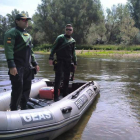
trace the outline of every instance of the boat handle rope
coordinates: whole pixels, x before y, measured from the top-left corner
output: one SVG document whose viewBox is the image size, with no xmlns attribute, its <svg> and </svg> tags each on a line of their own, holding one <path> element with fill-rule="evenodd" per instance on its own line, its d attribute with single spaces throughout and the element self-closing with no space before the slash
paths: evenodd
<svg viewBox="0 0 140 140">
<path fill-rule="evenodd" d="M 65 107 L 62 109 L 61 110 L 63 114 L 66 114 L 71 112 L 72 108 L 73 107 L 68 106 L 66 107 Z"/>
<path fill-rule="evenodd" d="M 92 83 L 94 86 L 94 82 L 92 81 L 89 82 L 78 90 L 75 94 L 72 95 L 71 99 L 73 99 L 77 98 L 82 90 L 86 87 L 90 86 Z"/>
</svg>

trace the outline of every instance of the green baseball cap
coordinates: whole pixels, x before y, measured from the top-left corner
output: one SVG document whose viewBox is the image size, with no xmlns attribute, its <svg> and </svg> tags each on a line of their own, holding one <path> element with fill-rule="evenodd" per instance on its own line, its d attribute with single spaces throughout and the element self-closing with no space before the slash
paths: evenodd
<svg viewBox="0 0 140 140">
<path fill-rule="evenodd" d="M 15 20 L 20 19 L 26 19 L 31 20 L 31 18 L 26 16 L 25 14 L 17 14 L 15 18 Z"/>
</svg>

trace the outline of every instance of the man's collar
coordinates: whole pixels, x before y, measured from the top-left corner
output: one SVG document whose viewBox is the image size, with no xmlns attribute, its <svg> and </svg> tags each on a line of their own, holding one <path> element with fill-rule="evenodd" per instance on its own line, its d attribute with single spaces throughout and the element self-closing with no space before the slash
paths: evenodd
<svg viewBox="0 0 140 140">
<path fill-rule="evenodd" d="M 69 35 L 65 35 L 67 34 L 63 35 L 67 38 L 71 38 L 71 36 Z"/>
<path fill-rule="evenodd" d="M 24 32 L 26 30 L 19 27 L 20 26 L 16 26 L 16 30 L 17 29 L 22 32 Z"/>
</svg>

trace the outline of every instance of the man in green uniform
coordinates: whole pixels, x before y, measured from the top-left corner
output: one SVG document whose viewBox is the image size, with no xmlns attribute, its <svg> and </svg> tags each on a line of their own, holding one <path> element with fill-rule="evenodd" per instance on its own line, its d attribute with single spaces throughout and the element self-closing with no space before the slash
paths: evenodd
<svg viewBox="0 0 140 140">
<path fill-rule="evenodd" d="M 32 41 L 31 35 L 27 33 L 25 29 L 28 27 L 28 20 L 30 20 L 32 19 L 28 17 L 24 14 L 18 14 L 17 16 L 16 14 L 15 21 L 16 27 L 9 30 L 5 33 L 4 41 L 5 53 L 8 65 L 9 71 L 8 73 L 11 81 L 12 86 L 11 99 L 10 107 L 11 111 L 16 109 L 17 111 L 19 104 L 22 110 L 26 109 L 27 101 L 28 101 L 31 87 L 31 81 L 33 78 L 33 74 L 32 65 L 34 68 L 35 66 L 36 71 L 39 71 L 39 67 L 35 59 L 32 49 L 33 46 Z"/>
<path fill-rule="evenodd" d="M 74 64 L 74 68 L 76 68 L 77 62 L 77 60 L 75 52 L 75 41 L 71 36 L 73 32 L 73 28 L 71 24 L 67 24 L 65 28 L 65 34 L 59 35 L 56 39 L 53 45 L 49 59 L 49 64 L 52 65 L 53 65 L 54 54 L 56 53 L 57 61 L 57 66 L 55 72 L 55 77 L 54 94 L 54 101 L 58 101 L 59 100 L 58 95 L 58 90 L 60 85 L 62 73 L 64 73 L 63 82 L 63 97 L 65 97 L 68 93 L 68 88 L 70 73 L 71 69 L 71 65 L 72 61 Z"/>
</svg>

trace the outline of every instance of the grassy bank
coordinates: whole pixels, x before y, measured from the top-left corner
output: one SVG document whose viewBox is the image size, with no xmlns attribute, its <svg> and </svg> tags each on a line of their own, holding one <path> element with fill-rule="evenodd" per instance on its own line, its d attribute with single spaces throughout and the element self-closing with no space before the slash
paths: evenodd
<svg viewBox="0 0 140 140">
<path fill-rule="evenodd" d="M 123 51 L 125 50 L 121 51 L 117 51 L 113 50 L 115 51 L 110 50 L 112 51 L 102 50 L 89 50 L 91 51 L 87 50 L 79 50 L 81 51 L 76 51 L 76 54 L 79 56 L 84 56 L 88 57 L 97 56 L 106 56 L 121 57 L 140 57 L 140 51 Z"/>
<path fill-rule="evenodd" d="M 133 45 L 129 46 L 117 45 L 76 45 L 76 50 L 116 50 L 117 51 L 121 50 L 130 51 L 136 51 L 140 50 L 140 45 Z M 42 44 L 44 45 L 35 46 L 34 50 L 39 51 L 49 51 L 51 49 L 52 45 L 50 44 Z"/>
<path fill-rule="evenodd" d="M 94 45 L 90 46 L 86 45 L 77 45 L 76 48 L 76 54 L 79 56 L 91 57 L 94 56 L 105 56 L 122 57 L 140 57 L 140 45 L 127 46 L 117 45 Z M 38 53 L 45 54 L 49 54 L 50 52 L 51 45 L 45 45 L 45 44 L 41 46 L 35 48 L 35 52 Z"/>
<path fill-rule="evenodd" d="M 135 57 L 140 57 L 140 51 L 117 51 L 113 50 L 115 51 L 110 50 L 112 51 L 108 50 L 76 50 L 77 57 L 78 56 L 89 57 L 102 56 L 106 56 L 117 57 L 121 58 L 122 57 L 133 57 L 137 58 Z M 50 52 L 46 51 L 35 51 L 35 53 L 40 54 L 50 54 Z"/>
<path fill-rule="evenodd" d="M 88 50 L 90 51 L 95 50 L 106 51 L 104 50 L 109 51 L 140 51 L 140 45 L 122 46 L 124 45 L 76 45 L 76 50 Z M 34 51 L 41 52 L 39 51 L 44 52 L 49 52 L 51 50 L 52 46 L 52 44 L 44 44 L 42 45 L 35 45 L 34 47 Z M 4 45 L 0 45 L 1 48 L 4 48 Z"/>
<path fill-rule="evenodd" d="M 39 54 L 50 54 L 50 51 L 34 51 L 34 53 Z"/>
<path fill-rule="evenodd" d="M 76 54 L 79 56 L 91 57 L 96 56 L 105 56 L 122 57 L 140 57 L 140 45 L 130 46 L 111 45 L 94 45 L 92 46 L 83 45 L 79 46 L 76 46 Z M 41 49 L 40 46 L 34 48 L 34 52 L 38 54 L 50 54 L 51 46 L 52 45 L 42 45 Z M 3 48 L 2 44 L 1 46 L 0 44 L 0 48 Z M 84 49 L 87 48 L 89 49 Z"/>
</svg>

